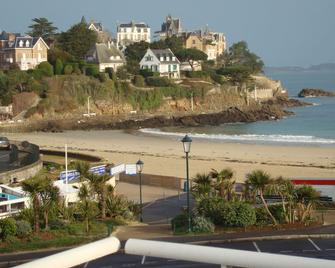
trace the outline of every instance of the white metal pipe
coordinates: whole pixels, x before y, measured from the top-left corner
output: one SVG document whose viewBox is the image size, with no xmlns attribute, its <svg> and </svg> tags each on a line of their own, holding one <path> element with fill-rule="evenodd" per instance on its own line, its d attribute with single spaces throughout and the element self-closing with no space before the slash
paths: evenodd
<svg viewBox="0 0 335 268">
<path fill-rule="evenodd" d="M 41 267 L 64 268 L 76 266 L 83 263 L 103 257 L 110 254 L 115 253 L 120 249 L 120 241 L 115 237 L 112 236 L 107 238 L 94 242 L 75 248 L 58 253 L 50 256 L 17 266 L 17 268 L 34 268 Z"/>
<path fill-rule="evenodd" d="M 308 258 L 276 254 L 230 249 L 214 247 L 175 243 L 154 241 L 134 239 L 130 239 L 126 242 L 125 249 L 125 253 L 128 254 L 156 257 L 171 259 L 181 260 L 227 266 L 231 266 L 259 268 L 295 268 L 299 267 L 310 268 L 335 268 L 335 261 L 322 259 Z"/>
</svg>

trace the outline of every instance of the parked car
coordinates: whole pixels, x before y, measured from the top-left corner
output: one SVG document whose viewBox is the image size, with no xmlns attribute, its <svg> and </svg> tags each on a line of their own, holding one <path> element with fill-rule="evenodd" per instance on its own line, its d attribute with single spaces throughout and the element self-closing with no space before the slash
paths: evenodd
<svg viewBox="0 0 335 268">
<path fill-rule="evenodd" d="M 0 137 L 0 149 L 4 149 L 9 150 L 10 148 L 10 143 L 8 139 L 9 138 L 4 137 Z"/>
</svg>

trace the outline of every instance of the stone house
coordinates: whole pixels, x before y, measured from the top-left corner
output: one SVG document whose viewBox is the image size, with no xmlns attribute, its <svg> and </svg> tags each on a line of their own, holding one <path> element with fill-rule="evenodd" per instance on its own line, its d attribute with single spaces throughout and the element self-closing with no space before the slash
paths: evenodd
<svg viewBox="0 0 335 268">
<path fill-rule="evenodd" d="M 193 32 L 183 33 L 184 47 L 188 49 L 190 48 L 194 48 L 202 51 L 208 56 L 208 60 L 216 60 L 219 56 L 223 54 L 226 48 L 226 42 L 225 37 L 223 33 L 213 32 L 206 30 L 204 31 L 200 30 Z"/>
<path fill-rule="evenodd" d="M 21 70 L 33 69 L 42 62 L 47 61 L 47 58 L 49 47 L 41 37 L 37 37 L 25 36 L 23 37 L 11 34 L 7 34 L 3 32 L 0 37 L 0 69 L 8 69 L 11 64 L 17 64 Z"/>
<path fill-rule="evenodd" d="M 96 43 L 87 53 L 85 58 L 87 63 L 97 64 L 99 67 L 99 71 L 101 72 L 105 72 L 106 68 L 111 68 L 116 71 L 117 69 L 125 64 L 125 58 L 122 52 L 112 44 L 109 41 L 108 44 L 100 43 Z"/>
<path fill-rule="evenodd" d="M 150 70 L 154 72 L 158 72 L 162 77 L 175 78 L 180 78 L 180 62 L 170 49 L 147 49 L 146 53 L 140 62 L 140 69 L 146 69 Z"/>
<path fill-rule="evenodd" d="M 170 15 L 168 15 L 165 20 L 165 22 L 163 22 L 161 26 L 161 30 L 154 33 L 157 34 L 160 38 L 161 40 L 165 39 L 169 37 L 176 36 L 180 36 L 182 33 L 181 19 L 179 18 L 174 18 Z"/>
</svg>

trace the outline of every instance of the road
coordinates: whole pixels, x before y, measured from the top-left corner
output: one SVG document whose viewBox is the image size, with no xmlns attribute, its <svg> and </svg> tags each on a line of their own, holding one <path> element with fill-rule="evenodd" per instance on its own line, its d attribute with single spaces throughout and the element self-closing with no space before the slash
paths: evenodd
<svg viewBox="0 0 335 268">
<path fill-rule="evenodd" d="M 282 254 L 289 255 L 335 260 L 335 239 L 302 239 L 298 240 L 275 240 L 259 241 L 237 242 L 215 244 L 204 244 L 208 246 L 234 249 Z M 194 263 L 169 259 L 164 259 L 148 257 L 128 255 L 121 253 L 117 253 L 78 266 L 78 268 L 105 268 L 146 267 L 169 267 L 173 268 L 192 267 L 220 267 L 217 265 L 213 265 L 198 263 Z M 38 252 L 29 254 L 25 253 L 6 256 L 0 256 L 0 267 L 10 267 L 14 266 L 13 260 L 29 260 L 46 256 L 57 252 L 59 251 L 52 251 L 48 252 Z"/>
</svg>

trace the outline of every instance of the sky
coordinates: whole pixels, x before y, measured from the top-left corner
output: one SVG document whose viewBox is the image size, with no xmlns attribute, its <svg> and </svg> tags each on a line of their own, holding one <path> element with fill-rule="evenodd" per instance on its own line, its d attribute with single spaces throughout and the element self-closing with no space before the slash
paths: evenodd
<svg viewBox="0 0 335 268">
<path fill-rule="evenodd" d="M 84 14 L 88 22 L 91 18 L 103 23 L 104 27 L 115 33 L 117 23 L 128 22 L 132 20 L 148 23 L 153 31 L 158 31 L 166 15 L 170 14 L 174 17 L 181 17 L 183 29 L 194 30 L 203 28 L 207 25 L 212 30 L 225 33 L 228 45 L 243 40 L 247 41 L 250 49 L 261 57 L 267 66 L 307 66 L 328 62 L 335 62 L 335 0 L 199 0 L 51 0 L 7 1 L 1 0 L 0 30 L 25 33 L 31 23 L 31 19 L 37 17 L 46 17 L 58 27 L 60 31 L 64 31 L 79 21 Z"/>
</svg>

